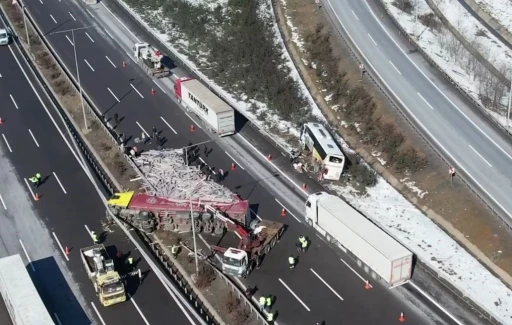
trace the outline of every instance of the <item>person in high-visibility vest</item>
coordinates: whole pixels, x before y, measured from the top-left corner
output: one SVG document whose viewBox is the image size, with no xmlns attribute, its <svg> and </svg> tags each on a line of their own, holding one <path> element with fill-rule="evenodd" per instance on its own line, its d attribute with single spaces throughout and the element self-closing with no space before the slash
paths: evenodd
<svg viewBox="0 0 512 325">
<path fill-rule="evenodd" d="M 266 306 L 265 306 L 268 312 L 269 310 L 270 312 L 270 309 L 272 305 L 272 296 L 268 295 L 270 296 L 266 297 Z"/>
<path fill-rule="evenodd" d="M 259 299 L 259 302 L 260 310 L 263 311 L 266 304 L 266 298 L 265 296 L 261 296 Z"/>
<path fill-rule="evenodd" d="M 98 237 L 96 233 L 94 232 L 96 231 L 91 231 L 91 237 L 94 243 L 97 244 L 98 242 Z"/>
<path fill-rule="evenodd" d="M 301 248 L 302 252 L 306 252 L 308 247 L 308 240 L 304 237 L 302 236 L 303 238 L 301 242 Z"/>
<path fill-rule="evenodd" d="M 291 256 L 288 259 L 290 269 L 293 269 L 295 266 L 296 260 L 295 262 L 295 257 Z"/>
<path fill-rule="evenodd" d="M 128 263 L 130 266 L 133 265 L 133 257 L 129 256 L 131 257 L 128 257 L 127 261 L 128 259 Z"/>
<path fill-rule="evenodd" d="M 272 324 L 274 320 L 274 314 L 272 312 L 268 312 L 267 315 L 267 322 L 270 322 L 268 323 Z"/>
</svg>

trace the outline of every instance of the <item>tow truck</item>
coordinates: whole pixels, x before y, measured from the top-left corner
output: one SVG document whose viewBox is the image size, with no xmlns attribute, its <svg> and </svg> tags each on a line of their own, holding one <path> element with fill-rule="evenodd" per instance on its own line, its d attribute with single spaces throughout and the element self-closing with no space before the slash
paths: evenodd
<svg viewBox="0 0 512 325">
<path fill-rule="evenodd" d="M 80 249 L 80 253 L 83 264 L 98 296 L 101 304 L 105 307 L 124 302 L 126 301 L 126 295 L 124 283 L 121 277 L 114 267 L 114 262 L 109 255 L 103 244 L 98 244 Z"/>
<path fill-rule="evenodd" d="M 163 64 L 162 60 L 164 57 L 162 53 L 154 48 L 147 43 L 141 42 L 139 43 L 135 43 L 133 47 L 135 61 L 151 76 L 158 78 L 162 78 L 166 77 L 170 75 L 170 69 Z"/>
</svg>

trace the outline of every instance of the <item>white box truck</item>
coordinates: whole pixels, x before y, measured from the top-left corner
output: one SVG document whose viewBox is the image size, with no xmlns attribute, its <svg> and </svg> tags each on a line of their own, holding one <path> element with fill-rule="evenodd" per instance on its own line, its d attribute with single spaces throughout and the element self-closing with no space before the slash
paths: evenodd
<svg viewBox="0 0 512 325">
<path fill-rule="evenodd" d="M 382 278 L 391 288 L 405 283 L 411 278 L 413 263 L 413 254 L 393 238 L 340 198 L 325 192 L 318 192 L 309 196 L 306 202 L 306 222 L 317 230 L 329 242 L 337 245 L 343 250 L 354 256 L 359 266 L 363 268 L 374 278 Z"/>
<path fill-rule="evenodd" d="M 235 122 L 234 109 L 217 96 L 199 81 L 191 78 L 184 78 L 176 80 L 174 88 L 176 97 L 186 109 L 192 111 L 214 132 L 221 136 L 231 135 L 235 133 Z"/>
<path fill-rule="evenodd" d="M 0 258 L 0 292 L 4 300 L 7 309 L 14 325 L 53 325 L 55 324 L 47 310 L 32 281 L 28 272 L 19 254 Z"/>
</svg>

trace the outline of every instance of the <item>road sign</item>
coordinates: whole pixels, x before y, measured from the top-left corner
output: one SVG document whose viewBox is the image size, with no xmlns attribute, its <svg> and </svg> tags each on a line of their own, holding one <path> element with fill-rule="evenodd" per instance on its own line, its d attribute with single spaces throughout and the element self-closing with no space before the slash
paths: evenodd
<svg viewBox="0 0 512 325">
<path fill-rule="evenodd" d="M 452 166 L 449 170 L 449 174 L 452 176 L 455 174 L 455 170 Z"/>
<path fill-rule="evenodd" d="M 360 64 L 359 67 L 360 69 L 364 69 L 364 65 L 362 64 Z"/>
</svg>

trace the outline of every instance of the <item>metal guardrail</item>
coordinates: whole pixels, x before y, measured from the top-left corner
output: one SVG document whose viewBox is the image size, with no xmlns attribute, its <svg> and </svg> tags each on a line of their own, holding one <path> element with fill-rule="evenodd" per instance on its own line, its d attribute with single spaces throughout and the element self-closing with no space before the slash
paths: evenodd
<svg viewBox="0 0 512 325">
<path fill-rule="evenodd" d="M 203 74 L 198 70 L 191 66 L 186 60 L 182 59 L 180 54 L 176 51 L 168 46 L 157 38 L 152 32 L 152 28 L 133 13 L 122 0 L 114 0 L 110 3 L 117 5 L 127 16 L 132 17 L 132 21 L 138 25 L 143 30 L 145 30 L 152 43 L 156 44 L 160 51 L 169 57 L 181 67 L 183 67 L 196 79 L 200 81 L 216 95 L 222 99 L 227 103 L 246 119 L 251 126 L 269 142 L 279 149 L 280 152 L 289 152 L 288 148 L 278 141 L 276 141 L 275 137 L 262 128 L 249 117 L 243 110 L 239 110 L 236 103 L 222 94 L 221 87 L 211 85 L 211 81 Z"/>
<path fill-rule="evenodd" d="M 64 120 L 73 137 L 94 171 L 110 194 L 123 190 L 113 182 L 111 175 L 102 165 L 97 159 L 80 134 L 76 125 L 62 106 L 48 81 L 44 78 L 41 70 L 32 62 L 32 58 L 22 42 L 21 43 L 16 34 L 13 34 L 13 38 L 18 45 L 23 55 L 41 84 L 51 100 Z M 205 309 L 204 304 L 196 295 L 191 295 L 190 290 L 190 285 L 178 271 L 174 266 L 173 278 L 175 280 L 179 277 L 181 281 L 174 281 L 182 290 L 193 306 L 205 321 L 213 325 L 218 325 L 217 321 L 213 319 L 210 312 Z M 60 60 L 51 46 L 46 40 L 28 12 L 26 12 L 27 16 L 27 20 L 38 35 L 42 42 L 57 62 L 60 69 L 75 92 L 79 93 L 78 87 L 72 75 Z M 83 91 L 85 106 L 91 115 L 95 117 L 98 123 L 109 136 L 113 143 L 119 148 L 118 143 L 115 137 L 115 133 L 104 124 L 101 116 L 97 114 L 98 109 L 92 109 L 93 104 Z M 128 162 L 133 168 L 137 168 L 129 156 L 123 154 Z M 12 23 L 2 11 L 0 13 L 12 27 Z M 169 262 L 164 264 L 164 266 L 169 267 Z M 148 245 L 147 238 L 143 237 Z M 23 10 L 19 6 L 18 10 Z"/>
<path fill-rule="evenodd" d="M 429 267 L 428 261 L 418 260 L 422 269 L 434 276 L 446 287 L 473 308 L 477 310 L 492 321 L 499 322 L 499 318 L 488 311 L 477 303 L 469 299 L 462 289 L 453 284 L 442 274 Z M 225 98 L 217 91 L 215 87 L 210 86 L 207 78 L 182 59 L 179 54 L 152 35 L 150 35 L 152 41 L 162 49 L 166 49 L 171 53 L 170 57 L 174 59 L 184 67 L 195 77 L 203 82 L 210 90 L 223 99 L 229 104 L 236 109 L 236 104 Z M 489 115 L 482 106 L 454 82 L 450 77 L 445 74 L 435 62 L 431 62 L 437 69 L 447 76 L 448 80 L 458 88 L 464 96 L 482 110 L 486 117 L 499 126 L 508 134 L 509 133 Z M 137 25 L 151 34 L 151 27 L 134 15 L 132 11 L 120 0 L 113 1 L 118 4 L 121 9 L 137 23 Z M 272 140 L 281 151 L 287 152 L 288 150 L 275 141 L 267 132 L 251 122 L 249 118 L 239 111 L 264 137 Z M 424 139 L 444 161 L 451 165 L 436 149 L 427 138 L 425 138 L 422 134 L 406 115 L 402 114 Z M 487 202 L 470 186 L 469 186 L 476 195 L 488 206 Z M 396 21 L 392 18 L 404 35 L 409 38 L 408 34 L 402 29 Z M 357 54 L 351 50 L 358 61 L 362 63 Z M 501 220 L 505 222 L 494 209 L 490 207 Z M 421 49 L 416 43 L 412 43 L 417 48 L 423 53 Z M 385 92 L 380 86 L 376 80 L 372 77 L 373 81 Z M 468 181 L 463 179 L 466 184 L 469 184 Z M 377 225 L 382 229 L 385 230 L 381 225 Z M 394 236 L 386 231 L 391 236 L 396 239 Z M 382 0 L 378 1 L 382 4 Z M 431 61 L 430 57 L 426 57 Z M 512 227 L 506 223 L 508 227 Z M 371 220 L 371 217 L 366 216 Z"/>
<path fill-rule="evenodd" d="M 495 315 L 479 304 L 469 299 L 467 294 L 460 288 L 454 284 L 441 273 L 429 266 L 429 261 L 420 259 L 418 255 L 416 255 L 417 260 L 416 265 L 421 267 L 421 269 L 435 277 L 443 285 L 449 290 L 456 295 L 463 301 L 483 315 L 493 323 L 500 324 L 501 320 Z M 397 108 L 400 113 L 409 123 L 438 156 L 450 166 L 452 165 L 431 142 L 414 123 L 406 113 L 397 105 L 395 100 L 388 95 L 387 91 L 383 88 L 378 79 L 377 80 L 369 70 L 369 77 L 382 92 Z M 349 38 L 345 36 L 346 32 L 337 28 L 337 24 L 330 14 L 326 13 L 335 29 L 338 31 L 343 40 L 347 45 L 354 58 L 360 63 L 368 67 L 368 63 L 363 59 L 360 54 L 355 52 L 354 47 Z M 509 227 L 510 227 L 492 207 L 485 201 L 483 197 L 470 186 L 470 182 L 459 174 L 464 182 L 495 214 L 499 218 Z M 386 11 L 401 32 L 406 38 L 411 39 L 401 27 L 388 11 Z M 376 223 L 381 229 L 400 242 L 396 237 L 391 234 L 383 227 L 380 224 Z M 422 52 L 418 44 L 410 42 Z M 386 9 L 381 0 L 378 0 L 385 10 Z M 488 270 L 499 278 L 489 267 Z M 374 222 L 371 217 L 364 214 L 370 220 Z M 432 62 L 437 69 L 441 68 Z M 325 5 L 324 0 L 321 0 L 324 7 Z M 450 79 L 453 84 L 457 86 L 454 81 Z M 425 57 L 429 60 L 432 60 L 427 56 Z M 409 246 L 402 244 L 409 249 Z M 475 255 L 473 258 L 478 259 Z M 444 74 L 443 70 L 439 70 Z M 456 239 L 452 237 L 456 242 Z"/>
</svg>

